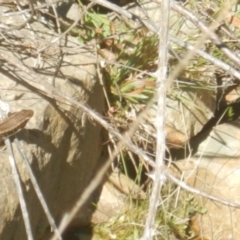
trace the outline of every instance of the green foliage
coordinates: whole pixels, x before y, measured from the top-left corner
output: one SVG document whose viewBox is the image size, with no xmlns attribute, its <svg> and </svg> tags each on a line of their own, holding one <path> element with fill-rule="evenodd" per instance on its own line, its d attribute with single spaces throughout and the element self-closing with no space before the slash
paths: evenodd
<svg viewBox="0 0 240 240">
<path fill-rule="evenodd" d="M 88 11 L 84 16 L 84 21 L 86 30 L 87 40 L 90 40 L 96 37 L 102 39 L 107 37 L 111 35 L 110 27 L 110 23 L 106 15 L 101 14 L 97 14 L 97 13 L 93 11 Z"/>
<path fill-rule="evenodd" d="M 193 195 L 190 195 L 184 191 L 179 192 L 176 186 L 168 182 L 164 187 L 161 194 L 162 198 L 157 214 L 155 225 L 157 233 L 156 239 L 163 240 L 175 237 L 180 240 L 185 240 L 194 236 L 196 234 L 191 229 L 191 223 L 190 219 L 197 214 L 202 214 L 206 213 L 206 209 L 198 207 L 198 204 Z M 140 201 L 132 202 L 128 210 L 119 217 L 111 219 L 108 223 L 96 225 L 94 228 L 94 234 L 99 240 L 106 239 L 131 240 L 137 240 L 142 234 L 146 215 L 148 211 L 149 202 L 146 200 Z M 180 199 L 177 203 L 176 200 L 180 195 Z"/>
<path fill-rule="evenodd" d="M 130 54 L 125 51 L 119 52 L 118 60 L 125 63 L 117 68 L 116 72 L 114 68 L 110 73 L 111 88 L 111 92 L 115 97 L 115 101 L 123 101 L 127 103 L 133 103 L 135 104 L 145 102 L 152 96 L 155 91 L 155 79 L 147 75 L 144 71 L 150 71 L 153 66 L 154 68 L 154 62 L 157 57 L 157 40 L 156 36 L 140 38 L 137 44 L 133 48 L 129 50 Z M 138 72 L 139 68 L 143 72 L 142 74 Z"/>
</svg>

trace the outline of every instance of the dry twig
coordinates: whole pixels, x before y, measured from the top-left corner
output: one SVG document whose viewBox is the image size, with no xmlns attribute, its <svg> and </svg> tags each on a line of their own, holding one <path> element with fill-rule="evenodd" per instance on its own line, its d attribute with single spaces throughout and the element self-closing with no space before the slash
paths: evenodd
<svg viewBox="0 0 240 240">
<path fill-rule="evenodd" d="M 160 37 L 159 42 L 158 68 L 157 89 L 158 107 L 156 124 L 157 136 L 156 161 L 154 173 L 154 179 L 152 191 L 151 195 L 150 200 L 149 210 L 143 235 L 141 239 L 144 240 L 150 240 L 154 235 L 155 230 L 154 228 L 154 224 L 158 206 L 158 202 L 161 201 L 161 194 L 160 196 L 161 189 L 165 181 L 165 177 L 163 173 L 166 141 L 165 136 L 165 120 L 166 98 L 166 86 L 168 63 L 168 41 L 169 27 L 170 5 L 170 0 L 164 0 L 161 6 L 161 26 L 159 34 Z"/>
</svg>

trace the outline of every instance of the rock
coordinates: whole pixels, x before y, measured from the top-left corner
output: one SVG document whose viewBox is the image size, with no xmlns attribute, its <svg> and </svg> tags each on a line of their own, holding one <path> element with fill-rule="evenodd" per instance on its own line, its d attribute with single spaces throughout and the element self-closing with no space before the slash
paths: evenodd
<svg viewBox="0 0 240 240">
<path fill-rule="evenodd" d="M 193 157 L 176 162 L 176 164 L 181 170 L 185 180 L 192 186 L 206 193 L 226 201 L 240 205 L 240 198 L 238 193 L 240 186 L 240 171 L 239 167 L 240 163 L 240 135 L 239 131 L 240 127 L 240 120 L 236 120 L 235 122 L 227 123 L 216 126 L 210 133 L 206 133 L 200 136 L 195 142 L 197 146 L 197 152 Z M 200 234 L 208 239 L 239 239 L 240 235 L 238 225 L 240 214 L 240 209 L 235 208 L 224 205 L 199 196 L 195 196 L 199 200 L 199 205 L 207 209 L 207 213 L 203 215 L 198 216 L 198 220 L 200 224 Z"/>
<path fill-rule="evenodd" d="M 45 97 L 35 89 L 29 88 L 26 84 L 22 85 L 21 79 L 27 79 L 31 81 L 38 81 L 38 79 L 32 79 L 30 75 L 6 63 L 0 74 L 1 79 L 0 86 L 1 99 L 9 104 L 12 112 L 24 109 L 31 109 L 35 112 L 27 127 L 16 135 L 30 163 L 38 183 L 56 223 L 60 221 L 64 214 L 68 212 L 82 193 L 92 178 L 102 159 L 104 135 L 101 127 L 86 117 L 85 113 L 66 104 L 57 102 Z M 53 84 L 60 91 L 66 95 L 80 101 L 101 114 L 104 109 L 104 99 L 101 87 L 96 77 L 95 62 L 88 50 L 81 48 L 77 39 L 69 36 L 63 41 L 48 44 L 59 36 L 39 22 L 31 22 L 31 28 L 27 27 L 21 30 L 10 30 L 4 33 L 8 41 L 1 45 L 0 51 L 5 54 L 11 59 L 17 59 L 23 64 L 31 68 L 48 82 Z M 0 239 L 23 240 L 27 239 L 15 186 L 13 179 L 6 149 L 0 152 L 0 164 L 1 168 L 0 175 Z M 29 175 L 19 154 L 13 143 L 14 153 L 21 178 L 24 194 L 29 214 L 34 239 L 40 239 L 50 227 L 41 207 L 29 178 Z M 21 22 L 18 16 L 17 21 L 12 15 L 11 19 L 1 19 L 6 24 L 10 23 L 18 26 Z M 64 54 L 60 50 L 60 46 Z"/>
<path fill-rule="evenodd" d="M 109 173 L 108 180 L 104 183 L 99 200 L 97 204 L 97 208 L 92 217 L 92 223 L 96 224 L 97 223 L 101 223 L 106 222 L 113 217 L 119 217 L 121 214 L 125 214 L 126 211 L 132 207 L 129 199 L 129 195 L 133 200 L 139 199 L 137 200 L 142 200 L 147 198 L 147 194 L 140 188 L 140 186 L 127 176 L 122 173 L 118 170 L 116 170 L 111 173 Z"/>
</svg>

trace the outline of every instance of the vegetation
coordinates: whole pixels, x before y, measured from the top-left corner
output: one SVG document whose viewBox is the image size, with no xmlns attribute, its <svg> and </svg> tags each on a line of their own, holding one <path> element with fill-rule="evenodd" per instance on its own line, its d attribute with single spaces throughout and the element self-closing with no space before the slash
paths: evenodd
<svg viewBox="0 0 240 240">
<path fill-rule="evenodd" d="M 91 52 L 96 63 L 97 73 L 105 95 L 106 109 L 104 117 L 109 125 L 109 138 L 108 144 L 109 156 L 114 156 L 115 149 L 118 153 L 112 159 L 112 170 L 116 169 L 127 176 L 147 194 L 147 199 L 137 199 L 129 193 L 125 200 L 128 206 L 127 210 L 107 223 L 97 224 L 93 226 L 94 239 L 138 239 L 142 236 L 150 204 L 149 199 L 153 189 L 151 172 L 154 168 L 154 161 L 147 162 L 129 147 L 132 142 L 148 157 L 155 159 L 156 153 L 157 99 L 163 96 L 157 96 L 158 85 L 156 80 L 159 72 L 159 42 L 161 38 L 159 34 L 160 5 L 157 0 L 146 3 L 142 1 L 115 1 L 114 9 L 109 9 L 106 1 L 97 6 L 98 1 L 76 1 L 80 15 L 71 19 L 55 12 L 57 7 L 52 7 L 54 14 L 44 5 L 40 6 L 42 17 L 50 29 L 61 36 L 58 40 L 64 36 L 70 35 L 77 39 L 81 47 L 87 49 L 87 53 Z M 240 74 L 238 58 L 239 48 L 240 4 L 236 1 L 205 0 L 203 1 L 190 0 L 186 1 L 173 1 L 170 18 L 168 51 L 169 55 L 167 70 L 168 75 L 166 101 L 167 108 L 166 114 L 166 156 L 164 160 L 169 172 L 173 171 L 175 157 L 180 151 L 184 152 L 183 158 L 188 157 L 192 150 L 189 142 L 200 133 L 210 129 L 217 124 L 238 119 L 240 103 L 238 91 Z M 157 207 L 157 215 L 154 225 L 154 239 L 201 239 L 199 228 L 194 226 L 194 218 L 206 213 L 207 209 L 200 206 L 198 197 L 167 178 L 160 192 L 159 203 Z M 119 135 L 113 134 L 114 130 L 132 141 L 119 146 Z M 39 59 L 46 53 L 37 45 L 35 53 Z M 79 105 L 69 104 L 69 100 L 58 98 L 67 106 L 78 108 Z M 54 95 L 54 90 L 49 95 L 39 88 L 40 94 L 50 99 Z M 32 51 L 30 43 L 26 50 L 26 57 Z M 32 13 L 29 22 L 34 18 L 35 10 L 28 8 Z M 26 46 L 19 41 L 18 46 L 19 51 Z M 12 65 L 19 66 L 10 62 L 3 66 Z M 182 176 L 178 171 L 177 176 L 182 180 Z M 12 41 L 12 33 L 7 36 Z M 88 116 L 93 116 L 84 108 Z M 24 67 L 19 70 L 25 71 Z M 29 23 L 26 21 L 23 26 Z"/>
<path fill-rule="evenodd" d="M 167 182 L 161 194 L 162 198 L 155 224 L 157 230 L 155 239 L 168 239 L 175 238 L 183 240 L 188 239 L 193 239 L 198 235 L 192 228 L 192 219 L 198 214 L 204 214 L 206 210 L 199 207 L 197 201 L 195 201 L 193 195 L 181 190 L 181 196 L 179 199 L 179 193 L 180 189 L 175 185 Z M 129 204 L 129 209 L 122 215 L 112 219 L 107 223 L 94 226 L 94 239 L 117 239 L 121 240 L 126 239 L 126 240 L 139 239 L 142 235 L 149 204 L 148 201 L 140 201 L 138 200 Z"/>
<path fill-rule="evenodd" d="M 101 14 L 101 7 L 87 11 L 84 18 L 84 30 L 80 27 L 78 39 L 87 44 L 93 41 L 96 43 L 97 52 L 104 61 L 102 68 L 102 79 L 104 86 L 106 101 L 108 105 L 108 117 L 113 126 L 122 132 L 126 132 L 135 121 L 139 120 L 139 125 L 132 140 L 150 155 L 154 155 L 156 139 L 153 115 L 145 114 L 145 120 L 140 121 L 137 116 L 144 110 L 156 93 L 156 73 L 158 66 L 158 35 L 141 26 L 135 27 L 133 23 L 113 12 Z M 200 54 L 192 54 L 182 68 L 181 60 L 188 56 L 190 50 L 175 41 L 170 44 L 170 54 L 168 71 L 170 76 L 179 66 L 177 77 L 172 84 L 172 91 L 168 94 L 167 98 L 180 103 L 186 106 L 190 104 L 190 100 L 178 92 L 204 91 L 209 98 L 214 98 L 215 105 L 211 110 L 211 114 L 216 117 L 208 128 L 224 121 L 230 121 L 239 117 L 233 118 L 239 105 L 236 99 L 230 101 L 225 97 L 229 91 L 237 87 L 235 80 L 237 76 L 225 69 L 221 70 L 217 60 L 224 60 L 225 64 L 230 64 L 231 60 L 226 60 L 221 48 L 212 41 L 203 39 L 204 44 L 197 42 L 201 36 L 201 30 L 186 19 L 190 17 L 183 14 L 176 14 L 171 17 L 171 31 L 174 36 L 189 44 L 196 45 L 201 49 Z M 168 182 L 161 191 L 162 203 L 159 207 L 155 224 L 157 230 L 156 239 L 169 239 L 173 236 L 177 239 L 197 239 L 198 233 L 192 230 L 191 219 L 197 214 L 203 214 L 208 210 L 199 208 L 194 196 L 180 189 L 175 185 Z M 224 43 L 228 43 L 233 52 L 239 49 L 237 38 L 239 29 L 234 22 L 239 21 L 237 11 L 232 10 L 240 5 L 232 3 L 230 13 L 233 21 L 230 21 L 223 15 L 225 3 L 224 1 L 206 1 L 199 3 L 195 1 L 186 1 L 185 6 L 189 11 L 210 26 L 214 25 L 218 36 Z M 96 239 L 139 239 L 142 234 L 148 207 L 147 200 L 131 201 L 130 209 L 121 216 L 115 218 L 105 224 L 94 226 Z M 144 184 L 143 177 L 149 168 L 141 166 L 139 171 L 138 165 L 141 161 L 124 149 L 118 157 L 118 164 L 124 173 L 131 177 L 139 184 Z M 221 85 L 224 77 L 229 77 L 229 73 L 233 75 L 230 79 L 231 83 L 222 91 Z M 204 112 L 208 111 L 197 104 L 194 106 Z M 113 139 L 111 145 L 117 146 Z M 132 175 L 131 166 L 135 169 Z M 152 187 L 148 185 L 149 192 Z M 234 103 L 235 108 L 230 106 Z"/>
</svg>

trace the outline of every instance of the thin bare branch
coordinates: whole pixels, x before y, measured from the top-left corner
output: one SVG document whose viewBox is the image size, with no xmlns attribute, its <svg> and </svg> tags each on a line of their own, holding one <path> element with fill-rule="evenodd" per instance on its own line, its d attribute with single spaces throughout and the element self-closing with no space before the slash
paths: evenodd
<svg viewBox="0 0 240 240">
<path fill-rule="evenodd" d="M 0 57 L 9 63 L 15 66 L 29 75 L 33 80 L 29 81 L 22 79 L 25 83 L 31 86 L 36 89 L 36 93 L 40 92 L 44 95 L 55 100 L 60 103 L 68 105 L 72 105 L 73 107 L 82 109 L 89 117 L 89 118 L 93 119 L 101 125 L 115 137 L 119 140 L 123 142 L 129 149 L 135 153 L 140 157 L 144 157 L 144 161 L 151 166 L 155 165 L 154 161 L 144 153 L 141 149 L 136 146 L 127 138 L 121 134 L 117 131 L 111 126 L 96 112 L 91 110 L 83 104 L 74 100 L 70 97 L 67 96 L 60 92 L 46 81 L 43 77 L 41 77 L 37 74 L 31 69 L 23 65 L 20 61 L 1 52 Z"/>
<path fill-rule="evenodd" d="M 166 82 L 167 78 L 168 58 L 168 41 L 169 27 L 170 5 L 170 0 L 166 0 L 162 2 L 161 9 L 161 25 L 160 29 L 159 36 L 161 36 L 159 40 L 159 55 L 158 57 L 159 61 L 158 66 L 157 89 L 157 95 L 158 101 L 156 123 L 157 137 L 156 158 L 156 162 L 154 174 L 154 179 L 152 191 L 150 199 L 150 203 L 149 210 L 145 226 L 143 235 L 141 239 L 144 240 L 151 240 L 154 235 L 155 231 L 154 227 L 155 219 L 157 211 L 158 203 L 161 198 L 160 194 L 162 186 L 163 186 L 165 177 L 163 173 L 166 140 L 165 137 L 165 120 L 166 98 Z"/>
<path fill-rule="evenodd" d="M 20 204 L 24 222 L 27 236 L 28 240 L 32 240 L 34 239 L 33 236 L 30 221 L 29 215 L 27 209 L 26 203 L 21 185 L 20 179 L 16 165 L 14 156 L 11 143 L 9 138 L 5 140 L 5 144 L 6 144 L 9 155 L 9 161 L 12 169 L 12 173 L 16 186 L 17 192 L 19 199 Z"/>
<path fill-rule="evenodd" d="M 177 3 L 176 3 L 172 5 L 173 9 L 186 17 L 196 25 L 206 36 L 207 37 L 209 37 L 212 42 L 234 63 L 237 65 L 235 66 L 240 66 L 240 59 L 237 54 L 236 54 L 230 49 L 228 47 L 214 32 L 213 29 L 215 29 L 217 23 L 213 23 L 212 26 L 208 26 L 202 21 L 198 18 L 192 13 L 188 10 L 179 4 Z M 229 14 L 229 7 L 227 7 L 227 3 L 226 2 L 224 10 L 222 14 L 220 14 L 219 19 L 215 22 L 221 22 L 228 12 Z"/>
<path fill-rule="evenodd" d="M 42 193 L 40 189 L 36 179 L 34 175 L 30 165 L 24 152 L 17 138 L 14 141 L 20 154 L 27 169 L 32 183 L 35 191 L 40 202 L 45 213 L 49 223 L 55 234 L 58 240 L 62 240 L 62 238 L 58 229 L 52 216 Z"/>
<path fill-rule="evenodd" d="M 235 203 L 221 199 L 218 198 L 213 196 L 213 195 L 208 194 L 198 189 L 192 187 L 187 184 L 182 180 L 180 180 L 175 177 L 171 174 L 169 172 L 165 171 L 165 176 L 173 182 L 175 183 L 184 189 L 186 189 L 188 191 L 198 195 L 214 201 L 222 204 L 227 206 L 235 208 L 240 209 L 240 204 L 236 203 Z"/>
<path fill-rule="evenodd" d="M 203 51 L 188 43 L 182 41 L 174 37 L 170 37 L 171 41 L 188 50 L 194 52 L 198 55 L 211 62 L 216 66 L 224 70 L 232 75 L 237 78 L 240 79 L 240 72 L 228 64 L 218 59 Z"/>
<path fill-rule="evenodd" d="M 212 41 L 235 63 L 239 66 L 240 62 L 240 58 L 226 46 L 216 34 L 203 22 L 182 6 L 172 0 L 170 5 L 173 10 L 177 11 L 181 14 L 189 16 L 189 20 L 191 20 L 209 37 L 209 33 Z M 199 56 L 207 57 L 207 59 L 215 64 L 219 67 L 226 71 L 230 71 L 235 77 L 239 78 L 239 72 L 232 67 L 223 62 L 212 57 L 206 53 L 204 53 L 200 50 L 198 46 L 193 46 L 178 39 L 170 35 L 169 37 L 170 41 L 174 42 L 183 47 L 190 50 L 191 55 L 186 59 L 186 63 L 196 54 L 201 55 Z M 147 20 L 143 20 L 137 16 L 131 13 L 127 10 L 105 0 L 93 0 L 91 1 L 108 8 L 126 17 L 137 21 L 141 23 L 151 31 L 157 33 L 158 29 L 151 21 Z M 169 82 L 175 79 L 181 69 L 185 66 L 184 63 L 185 61 L 182 60 L 182 67 L 178 66 L 177 72 L 171 75 Z M 161 0 L 154 0 L 155 2 L 160 3 L 163 1 Z M 220 19 L 215 22 L 218 22 L 222 19 Z M 202 40 L 201 43 L 202 45 Z"/>
</svg>

